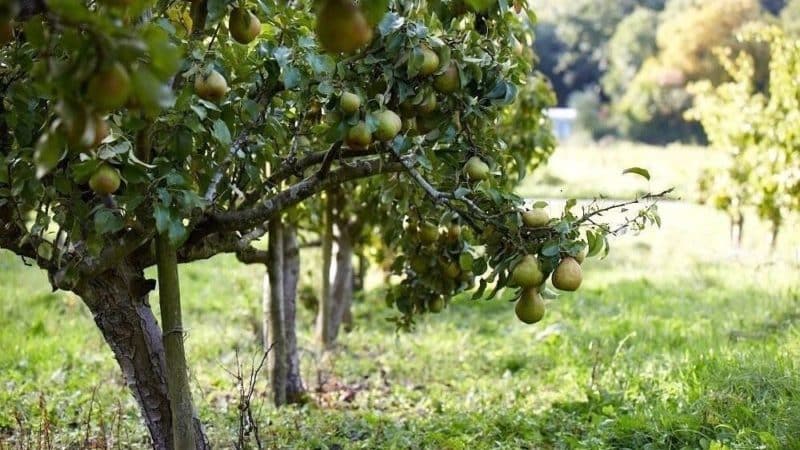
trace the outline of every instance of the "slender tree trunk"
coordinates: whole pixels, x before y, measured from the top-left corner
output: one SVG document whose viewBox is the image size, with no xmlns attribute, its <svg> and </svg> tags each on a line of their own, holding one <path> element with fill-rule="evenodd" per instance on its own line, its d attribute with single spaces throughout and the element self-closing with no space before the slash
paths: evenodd
<svg viewBox="0 0 800 450">
<path fill-rule="evenodd" d="M 781 221 L 772 221 L 771 233 L 770 246 L 770 254 L 774 254 L 777 247 L 777 242 L 780 230 L 781 225 Z"/>
<path fill-rule="evenodd" d="M 327 196 L 325 213 L 323 218 L 324 226 L 323 232 L 321 238 L 322 260 L 322 285 L 316 325 L 316 330 L 317 338 L 323 349 L 329 349 L 333 342 L 332 333 L 332 318 L 334 309 L 331 296 L 331 277 L 333 260 L 332 256 L 334 243 L 333 227 L 334 217 L 334 197 L 339 194 L 330 191 Z"/>
<path fill-rule="evenodd" d="M 334 306 L 331 329 L 331 339 L 333 342 L 337 338 L 340 327 L 343 323 L 346 329 L 352 329 L 352 318 L 351 309 L 353 294 L 354 266 L 353 265 L 353 245 L 352 238 L 348 224 L 340 224 L 337 242 L 338 242 L 336 257 L 336 271 L 331 290 L 332 302 Z"/>
<path fill-rule="evenodd" d="M 737 241 L 737 248 L 741 248 L 743 244 L 744 222 L 744 215 L 740 212 L 738 216 L 737 226 L 738 230 Z"/>
<path fill-rule="evenodd" d="M 297 290 L 300 268 L 300 259 L 296 228 L 292 226 L 285 226 L 283 232 L 283 262 L 284 266 L 283 279 L 283 289 L 284 325 L 286 341 L 287 364 L 286 399 L 288 403 L 301 403 L 305 401 L 305 389 L 301 375 L 296 330 L 296 310 Z"/>
<path fill-rule="evenodd" d="M 167 384 L 171 407 L 174 445 L 175 450 L 193 450 L 197 448 L 194 430 L 194 408 L 192 402 L 184 344 L 179 277 L 176 251 L 166 235 L 158 235 L 156 239 L 157 266 L 159 295 L 163 330 L 162 332 L 166 362 Z"/>
<path fill-rule="evenodd" d="M 143 271 L 124 261 L 112 270 L 90 280 L 85 280 L 75 288 L 75 293 L 80 296 L 93 314 L 94 320 L 117 360 L 127 385 L 139 405 L 142 416 L 151 437 L 153 448 L 160 450 L 173 450 L 172 417 L 168 394 L 164 346 L 160 329 L 148 302 L 148 295 L 155 285 L 152 281 L 145 279 Z M 194 420 L 194 427 L 197 440 L 197 449 L 209 448 L 200 420 Z"/>
<path fill-rule="evenodd" d="M 284 328 L 285 323 L 284 300 L 284 249 L 283 226 L 278 218 L 270 222 L 268 233 L 269 257 L 268 274 L 264 282 L 265 312 L 268 316 L 265 324 L 267 339 L 266 343 L 269 350 L 269 363 L 274 404 L 279 407 L 287 403 L 287 377 L 288 373 L 286 332 Z"/>
<path fill-rule="evenodd" d="M 345 199 L 341 192 L 331 192 L 329 196 L 328 206 L 325 219 L 325 230 L 322 237 L 323 257 L 323 280 L 322 293 L 317 320 L 318 339 L 323 349 L 331 349 L 334 345 L 343 320 L 347 318 L 348 328 L 352 327 L 352 316 L 350 312 L 350 307 L 352 302 L 354 270 L 353 263 L 353 245 L 352 228 L 347 217 L 343 212 Z"/>
</svg>

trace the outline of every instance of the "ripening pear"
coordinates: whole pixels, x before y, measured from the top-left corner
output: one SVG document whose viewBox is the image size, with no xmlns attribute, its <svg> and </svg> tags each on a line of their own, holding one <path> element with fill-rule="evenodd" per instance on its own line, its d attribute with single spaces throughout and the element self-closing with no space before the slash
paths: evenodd
<svg viewBox="0 0 800 450">
<path fill-rule="evenodd" d="M 531 287 L 523 290 L 522 294 L 515 307 L 515 313 L 519 320 L 527 324 L 534 324 L 538 322 L 544 317 L 545 311 L 545 305 L 537 287 Z"/>
<path fill-rule="evenodd" d="M 458 262 L 444 259 L 440 261 L 440 266 L 441 264 L 443 274 L 447 277 L 453 279 L 457 279 L 461 274 L 461 270 L 460 266 Z"/>
<path fill-rule="evenodd" d="M 341 95 L 339 104 L 341 111 L 347 114 L 352 114 L 358 111 L 360 107 L 361 103 L 361 98 L 357 94 L 350 92 L 345 92 Z"/>
<path fill-rule="evenodd" d="M 530 227 L 541 227 L 546 226 L 550 219 L 548 212 L 543 208 L 534 208 L 534 209 L 522 212 L 522 219 L 525 226 Z"/>
<path fill-rule="evenodd" d="M 419 233 L 420 241 L 425 244 L 430 244 L 434 243 L 438 240 L 439 236 L 439 230 L 437 226 L 429 222 L 426 222 L 421 225 L 419 229 Z"/>
<path fill-rule="evenodd" d="M 89 81 L 87 89 L 87 96 L 90 101 L 97 109 L 108 111 L 114 110 L 123 107 L 127 102 L 132 90 L 132 86 L 130 77 L 125 67 L 121 64 L 116 62 L 94 74 Z"/>
<path fill-rule="evenodd" d="M 544 275 L 541 270 L 539 261 L 534 255 L 526 255 L 514 268 L 512 272 L 511 281 L 514 285 L 525 288 L 540 286 L 544 280 Z"/>
<path fill-rule="evenodd" d="M 377 128 L 375 132 L 375 138 L 381 141 L 391 141 L 399 133 L 402 128 L 402 119 L 397 114 L 390 110 L 383 110 L 385 111 L 380 111 L 374 114 L 374 116 L 377 120 Z"/>
<path fill-rule="evenodd" d="M 346 144 L 351 148 L 356 149 L 366 149 L 372 142 L 372 135 L 367 124 L 363 121 L 361 121 L 349 129 L 345 139 Z"/>
<path fill-rule="evenodd" d="M 198 74 L 195 80 L 194 88 L 198 96 L 203 99 L 208 101 L 217 102 L 221 100 L 228 91 L 228 87 L 226 79 L 218 72 L 212 69 L 208 74 Z"/>
<path fill-rule="evenodd" d="M 445 302 L 443 296 L 437 296 L 429 300 L 428 305 L 428 310 L 433 313 L 439 313 L 443 310 L 445 306 Z"/>
<path fill-rule="evenodd" d="M 261 24 L 258 18 L 251 12 L 244 8 L 237 7 L 231 11 L 229 19 L 229 30 L 232 38 L 237 42 L 243 44 L 248 44 L 257 38 L 261 32 Z"/>
<path fill-rule="evenodd" d="M 421 66 L 419 69 L 419 74 L 422 76 L 427 76 L 432 74 L 438 70 L 440 61 L 437 53 L 427 47 L 422 47 L 421 49 L 423 57 L 423 61 Z"/>
<path fill-rule="evenodd" d="M 89 179 L 89 186 L 92 191 L 99 195 L 105 195 L 112 194 L 119 189 L 121 181 L 119 173 L 115 168 L 107 164 L 102 164 L 97 170 Z"/>
<path fill-rule="evenodd" d="M 464 171 L 470 180 L 484 180 L 488 178 L 490 173 L 490 168 L 481 158 L 477 156 L 472 156 L 466 163 L 464 167 Z"/>
<path fill-rule="evenodd" d="M 434 88 L 440 92 L 445 93 L 452 93 L 456 91 L 460 88 L 460 80 L 458 68 L 455 64 L 451 62 L 442 74 L 437 76 L 434 81 Z"/>
<path fill-rule="evenodd" d="M 553 286 L 562 291 L 575 291 L 580 287 L 582 280 L 582 271 L 579 262 L 574 258 L 568 256 L 563 258 L 553 274 L 552 279 Z"/>
<path fill-rule="evenodd" d="M 317 13 L 316 28 L 316 34 L 322 48 L 331 53 L 353 53 L 368 44 L 372 39 L 373 33 L 364 15 L 355 3 L 351 0 L 322 0 L 323 4 Z"/>
</svg>

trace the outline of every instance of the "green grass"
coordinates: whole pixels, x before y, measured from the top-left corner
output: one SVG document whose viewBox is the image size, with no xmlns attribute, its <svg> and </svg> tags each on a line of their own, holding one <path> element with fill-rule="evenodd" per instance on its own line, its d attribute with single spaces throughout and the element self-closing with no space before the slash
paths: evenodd
<svg viewBox="0 0 800 450">
<path fill-rule="evenodd" d="M 710 209 L 685 203 L 662 204 L 663 228 L 615 240 L 610 258 L 587 260 L 582 290 L 551 300 L 543 323 L 526 327 L 514 319 L 513 305 L 501 299 L 493 301 L 455 299 L 443 314 L 422 318 L 415 333 L 396 334 L 377 290 L 356 305 L 356 330 L 341 337 L 341 348 L 334 358 L 323 360 L 313 349 L 310 312 L 300 311 L 299 324 L 304 376 L 313 390 L 321 379 L 347 388 L 312 394 L 316 402 L 301 408 L 272 409 L 267 403 L 262 379 L 257 398 L 261 435 L 269 448 L 517 449 L 522 448 L 675 448 L 800 449 L 800 234 L 796 219 L 786 226 L 777 254 L 767 254 L 767 229 L 750 219 L 743 250 L 730 250 L 726 217 Z M 16 446 L 23 429 L 39 436 L 43 422 L 48 422 L 58 447 L 83 447 L 91 404 L 90 437 L 113 436 L 118 447 L 144 447 L 144 431 L 138 422 L 136 409 L 88 312 L 73 295 L 49 291 L 45 275 L 5 252 L 0 254 L 0 448 Z M 234 381 L 226 370 L 234 370 L 237 347 L 246 369 L 257 352 L 258 307 L 263 269 L 241 266 L 225 256 L 181 268 L 188 334 L 187 344 L 198 406 L 217 447 L 230 448 L 235 437 L 237 408 Z M 665 150 L 625 148 L 565 152 L 580 161 L 590 161 L 596 151 L 621 153 L 598 164 L 598 173 L 619 173 L 614 167 L 650 152 L 665 157 L 654 164 L 675 175 L 685 159 Z M 566 186 L 570 192 L 595 189 L 626 194 L 611 175 L 590 185 Z M 314 270 L 313 258 L 307 258 L 307 269 Z"/>
<path fill-rule="evenodd" d="M 692 200 L 696 194 L 696 182 L 702 169 L 725 166 L 726 153 L 702 147 L 680 146 L 659 147 L 622 143 L 605 146 L 570 141 L 556 151 L 546 167 L 530 175 L 518 190 L 522 195 L 535 198 L 591 198 L 601 195 L 610 198 L 628 198 L 643 192 L 657 192 L 674 186 L 677 197 Z M 622 171 L 630 167 L 643 167 L 651 173 L 650 182 L 633 174 L 622 175 Z"/>
</svg>

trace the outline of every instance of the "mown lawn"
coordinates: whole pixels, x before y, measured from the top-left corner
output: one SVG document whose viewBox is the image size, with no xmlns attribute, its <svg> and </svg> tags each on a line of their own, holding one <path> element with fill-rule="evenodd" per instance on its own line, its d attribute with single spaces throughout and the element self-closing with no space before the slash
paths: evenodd
<svg viewBox="0 0 800 450">
<path fill-rule="evenodd" d="M 310 389 L 325 386 L 306 407 L 274 410 L 260 394 L 255 405 L 262 440 L 267 448 L 460 449 L 507 448 L 739 448 L 800 449 L 800 233 L 796 219 L 787 225 L 776 255 L 767 255 L 767 230 L 751 220 L 743 250 L 730 250 L 726 217 L 708 208 L 677 202 L 662 205 L 663 229 L 615 240 L 608 260 L 587 260 L 583 289 L 550 302 L 544 322 L 532 327 L 517 323 L 510 302 L 455 299 L 443 314 L 422 318 L 414 334 L 397 334 L 386 318 L 394 313 L 383 306 L 379 286 L 356 305 L 356 330 L 341 337 L 341 349 L 332 359 L 323 359 L 312 349 L 310 312 L 301 310 L 300 325 L 303 369 Z M 134 405 L 88 312 L 73 295 L 49 292 L 45 276 L 7 253 L 0 254 L 0 448 L 14 448 L 29 435 L 34 448 L 47 428 L 57 448 L 102 446 L 103 436 L 110 446 L 144 448 L 146 440 Z M 197 401 L 216 447 L 230 448 L 236 437 L 237 395 L 231 371 L 236 369 L 236 349 L 246 370 L 258 352 L 257 329 L 262 268 L 237 266 L 228 256 L 182 267 L 189 351 Z M 652 165 L 667 168 L 684 160 L 663 150 L 627 148 L 611 161 L 597 163 L 605 178 L 567 189 L 573 192 L 592 189 L 614 191 L 619 161 L 634 161 L 644 152 L 668 156 Z M 568 154 L 584 162 L 612 149 L 569 149 Z M 305 270 L 316 270 L 310 257 Z"/>
</svg>

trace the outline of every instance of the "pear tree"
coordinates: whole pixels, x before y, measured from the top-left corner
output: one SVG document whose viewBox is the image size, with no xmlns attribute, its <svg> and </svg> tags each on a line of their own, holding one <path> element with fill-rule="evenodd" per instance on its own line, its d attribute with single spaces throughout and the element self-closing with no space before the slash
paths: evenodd
<svg viewBox="0 0 800 450">
<path fill-rule="evenodd" d="M 398 310 L 397 326 L 410 328 L 417 313 L 442 311 L 452 296 L 474 288 L 475 298 L 510 287 L 512 300 L 523 297 L 526 322 L 541 316 L 543 281 L 567 258 L 607 251 L 606 237 L 616 231 L 599 220 L 606 207 L 568 203 L 562 215 L 539 227 L 526 227 L 521 216 L 525 204 L 511 189 L 531 160 L 550 151 L 541 110 L 551 95 L 544 82 L 531 85 L 531 58 L 514 43 L 532 43 L 530 28 L 535 17 L 525 2 L 459 0 L 434 2 L 325 0 L 302 2 L 199 0 L 188 2 L 151 1 L 16 0 L 0 6 L 2 30 L 0 56 L 0 246 L 45 270 L 53 288 L 74 292 L 89 308 L 139 406 L 155 449 L 209 448 L 201 420 L 193 407 L 184 345 L 193 345 L 183 322 L 178 265 L 229 252 L 244 262 L 267 261 L 272 289 L 282 293 L 296 264 L 286 257 L 298 214 L 319 214 L 311 208 L 321 194 L 364 184 L 381 199 L 379 208 L 358 210 L 359 215 L 383 213 L 395 219 L 374 221 L 397 256 L 391 264 L 398 280 L 390 286 L 386 302 Z M 524 86 L 535 86 L 520 113 L 532 120 L 532 143 L 509 134 L 510 110 Z M 515 266 L 534 260 L 537 273 L 521 290 L 510 283 Z M 273 377 L 287 373 L 287 346 L 274 347 Z M 271 302 L 277 333 L 285 333 L 283 303 Z M 412 264 L 422 254 L 442 270 L 415 271 Z M 157 286 L 162 320 L 155 318 L 147 298 Z M 358 108 L 339 108 L 346 92 L 358 93 Z M 647 207 L 636 221 L 654 222 L 653 209 Z M 266 254 L 253 243 L 266 235 L 270 244 Z M 157 267 L 157 281 L 145 276 L 145 268 Z M 573 268 L 565 288 L 576 286 Z M 650 203 L 656 195 L 636 200 Z"/>
</svg>

